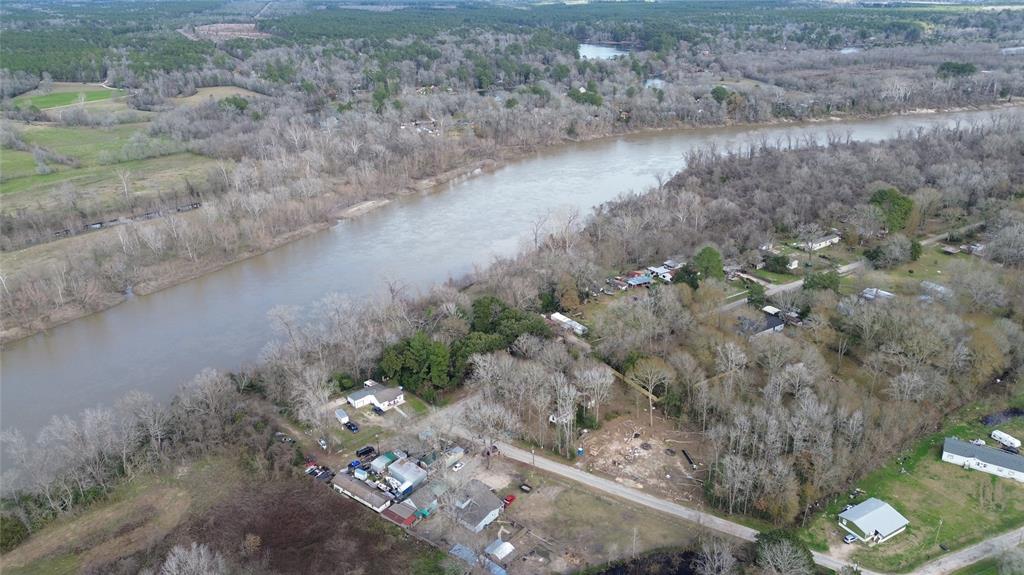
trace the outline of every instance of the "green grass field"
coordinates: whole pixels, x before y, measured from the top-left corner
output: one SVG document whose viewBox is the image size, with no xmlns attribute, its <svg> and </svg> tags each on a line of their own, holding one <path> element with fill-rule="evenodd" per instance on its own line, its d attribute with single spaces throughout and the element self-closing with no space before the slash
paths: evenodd
<svg viewBox="0 0 1024 575">
<path fill-rule="evenodd" d="M 762 269 L 760 270 L 754 270 L 751 275 L 765 281 L 778 285 L 789 283 L 800 279 L 800 276 L 787 274 L 779 274 Z"/>
<path fill-rule="evenodd" d="M 968 566 L 954 572 L 950 575 L 999 575 L 998 562 L 996 559 L 989 559 Z"/>
<path fill-rule="evenodd" d="M 124 124 L 109 128 L 42 126 L 33 126 L 25 130 L 21 135 L 28 144 L 33 144 L 63 155 L 73 157 L 83 165 L 97 165 L 103 152 L 118 153 L 130 140 L 136 132 L 145 132 L 147 125 L 143 124 Z"/>
<path fill-rule="evenodd" d="M 968 439 L 987 437 L 993 428 L 981 425 L 978 418 L 997 409 L 990 406 L 973 406 L 954 416 L 945 429 L 924 439 L 904 455 L 903 463 L 893 460 L 866 476 L 857 486 L 867 493 L 862 498 L 877 497 L 891 504 L 911 522 L 907 530 L 886 543 L 873 547 L 859 546 L 851 557 L 866 568 L 890 572 L 909 572 L 915 567 L 944 553 L 938 545 L 942 543 L 952 550 L 962 548 L 990 536 L 1024 524 L 1024 487 L 1016 482 L 975 471 L 969 471 L 941 461 L 941 443 L 946 436 Z M 845 504 L 858 502 L 843 496 L 827 508 L 801 536 L 815 549 L 824 549 L 829 541 L 836 544 L 841 536 L 835 518 Z M 1024 419 L 1019 418 L 997 427 L 1017 436 L 1024 434 Z"/>
<path fill-rule="evenodd" d="M 0 182 L 18 178 L 31 177 L 36 175 L 36 163 L 33 157 L 32 153 L 24 151 L 4 149 L 0 151 Z"/>
<path fill-rule="evenodd" d="M 42 110 L 74 104 L 79 101 L 80 95 L 84 95 L 85 102 L 96 102 L 124 95 L 124 90 L 109 89 L 92 85 L 59 84 L 55 86 L 52 92 L 45 94 L 40 94 L 35 91 L 18 97 L 13 100 L 18 106 L 34 106 Z"/>
<path fill-rule="evenodd" d="M 33 175 L 0 182 L 0 193 L 3 211 L 12 211 L 22 208 L 53 207 L 64 201 L 59 187 L 66 182 L 72 184 L 80 198 L 111 208 L 121 198 L 122 190 L 117 170 L 129 170 L 132 193 L 138 196 L 150 195 L 176 187 L 182 186 L 185 178 L 202 178 L 207 170 L 216 164 L 214 160 L 189 153 L 180 153 L 171 155 L 110 165 L 89 166 L 76 169 L 66 169 L 43 175 Z"/>
</svg>

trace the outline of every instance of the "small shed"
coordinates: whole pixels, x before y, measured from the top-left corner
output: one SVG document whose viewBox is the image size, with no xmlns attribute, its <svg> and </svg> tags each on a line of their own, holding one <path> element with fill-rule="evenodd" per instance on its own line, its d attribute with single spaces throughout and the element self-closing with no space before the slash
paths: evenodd
<svg viewBox="0 0 1024 575">
<path fill-rule="evenodd" d="M 390 521 L 400 526 L 411 526 L 416 520 L 415 510 L 409 506 L 403 505 L 391 505 L 380 514 Z"/>
<path fill-rule="evenodd" d="M 485 553 L 492 556 L 499 561 L 502 560 L 514 551 L 514 547 L 510 542 L 504 541 L 499 538 L 488 545 L 485 549 Z"/>
<path fill-rule="evenodd" d="M 465 455 L 465 450 L 460 446 L 453 446 L 445 452 L 445 466 L 450 467 L 462 459 Z"/>
<path fill-rule="evenodd" d="M 343 409 L 339 408 L 335 410 L 335 416 L 339 423 L 343 425 L 349 422 L 349 417 Z"/>
<path fill-rule="evenodd" d="M 378 474 L 382 474 L 389 465 L 398 459 L 397 455 L 393 452 L 389 451 L 375 458 L 371 463 L 371 470 Z"/>
</svg>

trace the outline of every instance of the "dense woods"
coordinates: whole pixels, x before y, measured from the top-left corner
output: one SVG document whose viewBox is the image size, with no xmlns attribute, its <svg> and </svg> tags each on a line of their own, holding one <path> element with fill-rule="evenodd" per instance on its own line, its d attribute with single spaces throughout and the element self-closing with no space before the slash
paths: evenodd
<svg viewBox="0 0 1024 575">
<path fill-rule="evenodd" d="M 515 438 L 572 457 L 578 432 L 600 427 L 618 373 L 630 389 L 644 389 L 650 427 L 658 410 L 672 425 L 701 431 L 712 447 L 706 499 L 724 513 L 752 515 L 786 528 L 801 524 L 826 500 L 942 422 L 944 415 L 981 395 L 1022 392 L 1024 289 L 1024 126 L 998 114 L 988 123 L 909 132 L 880 143 L 856 143 L 838 133 L 823 141 L 764 141 L 741 150 L 703 149 L 680 159 L 680 173 L 641 193 L 626 193 L 589 213 L 537 223 L 531 249 L 417 297 L 391 284 L 379 300 L 357 303 L 335 293 L 318 302 L 308 324 L 301 309 L 278 307 L 268 317 L 275 333 L 258 366 L 233 375 L 204 371 L 166 406 L 137 393 L 114 405 L 52 420 L 35 439 L 4 431 L 6 506 L 0 529 L 5 549 L 52 519 L 106 495 L 119 481 L 213 453 L 232 453 L 261 478 L 289 475 L 296 452 L 270 439 L 274 409 L 318 432 L 332 422 L 327 400 L 367 377 L 385 378 L 434 403 L 467 389 L 472 396 L 456 423 L 482 439 Z M 0 249 L 10 252 L 90 240 L 0 278 L 4 329 L 35 328 L 110 305 L 137 288 L 159 286 L 270 248 L 335 219 L 341 208 L 423 187 L 485 164 L 561 143 L 655 128 L 795 121 L 1013 103 L 1024 96 L 1024 58 L 1002 50 L 1023 43 L 1024 12 L 953 8 L 820 8 L 784 3 L 775 11 L 747 2 L 550 6 L 519 9 L 465 3 L 448 10 L 416 7 L 393 11 L 272 9 L 258 20 L 259 38 L 193 39 L 195 25 L 246 17 L 219 3 L 101 4 L 59 5 L 59 19 L 27 4 L 3 6 L 2 146 L 27 156 L 39 177 L 81 166 L 81 160 L 32 142 L 28 128 L 140 126 L 129 142 L 103 155 L 99 166 L 119 166 L 115 199 L 100 201 L 70 180 L 46 190 L 38 209 L 3 210 Z M 991 238 L 983 258 L 951 266 L 948 282 L 957 296 L 927 304 L 912 298 L 868 305 L 840 292 L 843 279 L 831 269 L 806 269 L 804 287 L 769 298 L 804 321 L 798 336 L 739 337 L 719 307 L 732 290 L 723 267 L 760 260 L 759 247 L 784 239 L 803 244 L 835 228 L 848 249 L 880 271 L 919 259 L 926 228 L 954 229 L 976 221 Z M 686 261 L 675 282 L 592 307 L 588 343 L 558 338 L 540 314 L 592 305 L 607 277 L 673 258 Z M 116 112 L 78 103 L 50 111 L 25 102 L 29 92 L 47 93 L 54 81 L 104 82 L 128 91 Z M 149 195 L 135 194 L 125 163 L 184 154 L 210 162 L 201 177 L 183 178 Z M 780 531 L 759 541 L 755 563 L 767 572 L 796 573 L 810 569 L 804 549 Z M 726 545 L 709 539 L 695 556 L 702 572 L 726 572 L 736 562 Z M 579 58 L 582 41 L 617 42 L 630 52 L 608 61 Z M 166 562 L 224 565 L 215 552 L 196 546 L 173 549 Z M 203 87 L 245 88 L 246 92 L 182 105 Z M 767 256 L 767 271 L 786 274 L 789 257 Z M 769 303 L 764 287 L 751 283 L 750 302 Z"/>
</svg>

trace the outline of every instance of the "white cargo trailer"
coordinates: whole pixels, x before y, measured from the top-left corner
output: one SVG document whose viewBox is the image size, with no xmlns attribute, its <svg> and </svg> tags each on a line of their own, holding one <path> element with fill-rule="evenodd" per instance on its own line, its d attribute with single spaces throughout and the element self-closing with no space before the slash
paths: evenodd
<svg viewBox="0 0 1024 575">
<path fill-rule="evenodd" d="M 1014 448 L 1021 448 L 1021 441 L 1010 435 L 999 430 L 994 430 L 991 434 L 991 438 L 1006 446 Z"/>
</svg>

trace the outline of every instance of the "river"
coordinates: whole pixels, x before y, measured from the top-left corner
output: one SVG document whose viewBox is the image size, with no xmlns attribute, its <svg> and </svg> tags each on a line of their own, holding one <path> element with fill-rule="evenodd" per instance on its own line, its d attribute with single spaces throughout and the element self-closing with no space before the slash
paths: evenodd
<svg viewBox="0 0 1024 575">
<path fill-rule="evenodd" d="M 834 123 L 666 131 L 570 145 L 529 157 L 494 171 L 445 185 L 434 192 L 404 197 L 357 218 L 189 282 L 149 295 L 132 298 L 121 305 L 5 346 L 0 359 L 0 424 L 34 434 L 53 414 L 74 414 L 86 407 L 111 404 L 131 389 L 140 389 L 164 399 L 205 366 L 231 370 L 255 362 L 270 335 L 266 312 L 278 305 L 307 306 L 333 291 L 364 299 L 386 291 L 388 281 L 399 283 L 412 293 L 464 274 L 498 256 L 513 254 L 526 243 L 533 222 L 543 214 L 576 208 L 586 210 L 630 190 L 640 191 L 681 168 L 685 152 L 715 143 L 721 151 L 759 140 L 823 138 L 831 131 L 866 142 L 892 137 L 901 129 L 984 120 L 993 113 L 977 111 L 931 115 L 926 114 Z M 1024 118 L 1024 107 L 998 112 Z"/>
</svg>

